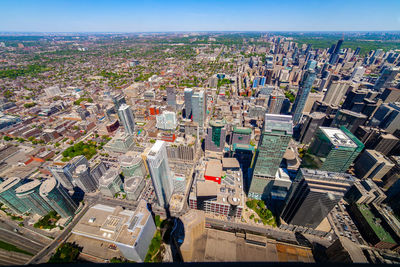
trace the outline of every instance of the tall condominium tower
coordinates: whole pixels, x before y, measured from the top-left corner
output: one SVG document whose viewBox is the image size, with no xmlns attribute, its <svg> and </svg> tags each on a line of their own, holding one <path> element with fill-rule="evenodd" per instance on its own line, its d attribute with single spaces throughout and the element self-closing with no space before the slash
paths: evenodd
<svg viewBox="0 0 400 267">
<path fill-rule="evenodd" d="M 166 86 L 167 96 L 167 104 L 172 107 L 175 108 L 176 106 L 176 92 L 175 87 L 169 86 L 167 88 Z"/>
<path fill-rule="evenodd" d="M 302 81 L 300 83 L 299 90 L 296 97 L 293 107 L 292 106 L 293 121 L 295 125 L 299 123 L 302 117 L 302 113 L 309 94 L 314 81 L 316 77 L 316 74 L 314 70 L 307 70 L 303 77 Z"/>
<path fill-rule="evenodd" d="M 170 199 L 172 195 L 173 191 L 173 183 L 172 174 L 169 166 L 167 154 L 166 149 L 166 143 L 163 141 L 157 140 L 147 155 L 147 160 L 150 173 L 152 181 L 155 191 L 157 197 L 158 203 L 161 207 L 168 207 Z"/>
<path fill-rule="evenodd" d="M 73 216 L 77 208 L 76 204 L 62 186 L 57 180 L 53 178 L 49 178 L 42 183 L 39 190 L 41 197 L 62 217 L 68 217 Z"/>
<path fill-rule="evenodd" d="M 184 90 L 184 94 L 185 110 L 185 118 L 187 119 L 191 119 L 192 115 L 192 101 L 193 89 L 189 88 L 185 88 Z"/>
<path fill-rule="evenodd" d="M 0 202 L 4 204 L 9 208 L 15 213 L 20 214 L 22 214 L 28 211 L 29 207 L 20 199 L 16 196 L 16 194 L 15 190 L 22 185 L 22 182 L 20 178 L 16 177 L 12 177 L 5 180 L 5 181 L 0 184 Z"/>
<path fill-rule="evenodd" d="M 363 143 L 356 138 L 353 134 L 344 127 L 339 128 L 319 127 L 312 143 L 310 146 L 308 153 L 308 157 L 303 158 L 302 166 L 307 168 L 320 169 L 325 171 L 340 172 L 340 173 L 345 172 L 353 162 L 364 147 Z"/>
<path fill-rule="evenodd" d="M 130 106 L 125 104 L 122 104 L 119 109 L 118 111 L 119 117 L 120 118 L 125 130 L 125 133 L 130 134 L 134 134 L 134 127 L 135 125 L 133 113 Z"/>
<path fill-rule="evenodd" d="M 40 196 L 40 187 L 42 183 L 38 180 L 34 180 L 22 185 L 16 189 L 16 194 L 18 198 L 22 200 L 29 209 L 28 212 L 29 212 L 43 216 L 50 212 L 54 210 L 50 204 L 46 202 L 44 198 Z"/>
<path fill-rule="evenodd" d="M 273 182 L 283 157 L 293 133 L 293 126 L 292 117 L 287 115 L 270 114 L 266 114 L 263 131 L 258 145 L 258 149 L 255 161 L 255 165 L 252 179 L 249 191 L 249 197 L 257 199 L 264 199 L 268 198 L 273 186 Z"/>
<path fill-rule="evenodd" d="M 334 207 L 343 197 L 355 181 L 354 177 L 348 174 L 323 171 L 306 169 L 301 168 L 292 186 L 291 192 L 286 205 L 281 216 L 284 221 L 289 224 L 298 225 L 312 228 L 316 228 Z"/>
<path fill-rule="evenodd" d="M 192 107 L 192 119 L 193 121 L 198 123 L 199 129 L 199 133 L 201 134 L 203 133 L 205 117 L 206 115 L 206 98 L 205 94 L 203 90 L 193 93 L 191 101 Z"/>
</svg>

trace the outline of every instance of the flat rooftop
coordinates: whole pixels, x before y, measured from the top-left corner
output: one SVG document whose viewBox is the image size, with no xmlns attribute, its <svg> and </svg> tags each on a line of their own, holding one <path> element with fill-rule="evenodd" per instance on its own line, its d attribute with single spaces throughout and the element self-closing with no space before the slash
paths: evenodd
<svg viewBox="0 0 400 267">
<path fill-rule="evenodd" d="M 145 201 L 141 201 L 135 211 L 129 210 L 125 210 L 118 206 L 114 207 L 98 204 L 89 209 L 74 228 L 72 231 L 74 234 L 81 235 L 95 239 L 115 243 L 120 243 L 129 246 L 135 246 L 135 242 L 150 216 L 151 216 L 147 209 Z"/>
<path fill-rule="evenodd" d="M 332 144 L 336 146 L 347 147 L 351 147 L 356 148 L 357 144 L 348 136 L 340 129 L 336 128 L 326 127 L 320 127 L 321 131 L 328 137 Z"/>
</svg>

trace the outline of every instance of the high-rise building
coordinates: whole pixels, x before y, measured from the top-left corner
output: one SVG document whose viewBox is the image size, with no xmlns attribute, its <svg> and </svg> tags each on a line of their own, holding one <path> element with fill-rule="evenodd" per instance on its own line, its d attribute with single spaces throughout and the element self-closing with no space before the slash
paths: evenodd
<svg viewBox="0 0 400 267">
<path fill-rule="evenodd" d="M 282 110 L 283 104 L 285 99 L 285 95 L 279 90 L 274 90 L 271 94 L 269 98 L 268 105 L 268 113 L 273 114 L 280 114 Z"/>
<path fill-rule="evenodd" d="M 83 164 L 78 166 L 77 166 L 74 172 L 72 177 L 75 185 L 80 188 L 80 189 L 86 193 L 96 191 L 98 187 L 98 181 L 94 179 L 90 172 L 90 168 Z"/>
<path fill-rule="evenodd" d="M 113 93 L 111 96 L 112 101 L 114 105 L 115 111 L 113 112 L 120 110 L 118 109 L 122 106 L 120 105 L 126 104 L 125 96 L 123 94 L 117 93 Z"/>
<path fill-rule="evenodd" d="M 134 134 L 134 131 L 135 125 L 133 113 L 130 106 L 125 104 L 123 104 L 119 107 L 118 111 L 119 117 L 120 118 L 126 134 Z"/>
<path fill-rule="evenodd" d="M 28 212 L 35 214 L 39 214 L 39 215 L 43 216 L 54 210 L 52 206 L 48 203 L 45 200 L 40 194 L 41 180 L 34 180 L 22 185 L 15 190 L 17 196 L 20 200 L 24 202 L 26 207 L 30 207 L 29 208 Z"/>
<path fill-rule="evenodd" d="M 251 128 L 242 127 L 234 126 L 232 132 L 231 137 L 230 144 L 249 144 L 251 139 L 251 135 L 252 131 Z"/>
<path fill-rule="evenodd" d="M 308 153 L 308 157 L 304 158 L 302 163 L 303 167 L 320 169 L 325 171 L 340 172 L 345 172 L 364 148 L 364 144 L 360 141 L 349 131 L 344 127 L 339 128 L 319 127 L 312 143 L 310 146 Z"/>
<path fill-rule="evenodd" d="M 249 191 L 249 197 L 257 199 L 263 199 L 268 198 L 272 188 L 275 177 L 283 157 L 293 133 L 293 126 L 292 117 L 287 115 L 266 114 L 263 130 L 259 141 L 257 154 L 255 160 L 255 165 L 252 179 Z"/>
<path fill-rule="evenodd" d="M 128 200 L 137 201 L 146 184 L 145 179 L 143 176 L 135 176 L 133 177 L 126 177 L 124 183 L 124 192 L 126 193 L 126 197 Z"/>
<path fill-rule="evenodd" d="M 206 116 L 206 105 L 207 103 L 206 96 L 203 90 L 193 93 L 191 101 L 192 107 L 192 121 L 197 122 L 199 126 L 199 131 L 201 135 L 203 132 L 204 127 L 204 123 Z"/>
<path fill-rule="evenodd" d="M 339 127 L 343 126 L 347 128 L 350 132 L 355 133 L 355 132 L 359 126 L 364 124 L 367 120 L 368 118 L 366 115 L 348 110 L 343 109 L 339 109 L 331 125 L 333 127 Z"/>
<path fill-rule="evenodd" d="M 383 92 L 382 93 L 379 98 L 385 103 L 398 102 L 400 102 L 400 89 L 398 88 L 385 88 Z"/>
<path fill-rule="evenodd" d="M 167 104 L 172 107 L 175 108 L 176 106 L 176 94 L 175 87 L 168 86 L 167 88 L 166 86 L 167 96 Z"/>
<path fill-rule="evenodd" d="M 339 55 L 343 41 L 345 40 L 341 39 L 339 40 L 338 41 L 335 47 L 336 48 L 334 48 L 329 61 L 330 64 L 336 64 L 337 60 L 338 62 Z"/>
<path fill-rule="evenodd" d="M 99 189 L 102 194 L 106 196 L 113 197 L 115 196 L 115 194 L 120 192 L 122 187 L 122 181 L 117 169 L 113 168 L 111 168 L 107 170 L 107 172 L 100 178 L 99 183 Z"/>
<path fill-rule="evenodd" d="M 210 120 L 209 124 L 210 126 L 207 130 L 207 135 L 205 141 L 205 150 L 213 151 L 218 152 L 222 152 L 225 146 L 226 132 L 226 127 L 225 129 L 226 122 L 223 120 Z"/>
<path fill-rule="evenodd" d="M 324 123 L 326 119 L 326 114 L 321 112 L 312 112 L 311 114 L 307 115 L 306 119 L 301 129 L 299 141 L 304 144 L 306 144 L 310 143 L 315 134 L 316 130 L 317 132 L 318 127 L 323 126 Z"/>
<path fill-rule="evenodd" d="M 400 70 L 400 68 L 386 67 L 385 67 L 381 73 L 381 74 L 377 80 L 376 81 L 374 86 L 374 90 L 378 91 L 385 88 L 394 87 L 393 84 L 395 78 L 399 72 Z"/>
<path fill-rule="evenodd" d="M 358 82 L 362 79 L 365 72 L 365 68 L 361 66 L 357 67 L 356 67 L 352 73 L 351 78 L 349 78 L 353 81 Z"/>
<path fill-rule="evenodd" d="M 282 218 L 286 223 L 296 225 L 308 227 L 315 229 L 323 220 L 334 207 L 343 197 L 355 181 L 354 177 L 348 174 L 306 169 L 301 168 L 292 186 L 291 192 L 286 205 L 282 213 Z"/>
<path fill-rule="evenodd" d="M 53 178 L 49 178 L 42 183 L 39 189 L 40 191 L 40 196 L 62 217 L 69 217 L 74 215 L 77 208 L 76 204 L 69 195 L 68 193 L 57 180 Z"/>
<path fill-rule="evenodd" d="M 150 150 L 147 155 L 147 160 L 151 177 L 157 198 L 159 206 L 164 207 L 168 207 L 170 199 L 172 195 L 173 191 L 173 183 L 172 174 L 169 165 L 166 149 L 166 142 L 158 140 L 156 142 Z"/>
<path fill-rule="evenodd" d="M 314 81 L 316 77 L 315 71 L 313 70 L 307 70 L 303 77 L 302 81 L 300 83 L 299 90 L 296 97 L 294 104 L 292 108 L 293 120 L 293 122 L 295 125 L 299 123 L 302 117 L 303 110 L 307 99 L 312 87 Z"/>
<path fill-rule="evenodd" d="M 2 203 L 12 210 L 14 213 L 18 214 L 22 214 L 28 211 L 30 207 L 26 205 L 26 203 L 16 196 L 16 194 L 15 190 L 22 185 L 22 181 L 20 178 L 16 177 L 12 177 L 5 180 L 5 181 L 0 184 L 0 202 Z"/>
<path fill-rule="evenodd" d="M 189 88 L 185 88 L 184 90 L 184 94 L 185 110 L 185 118 L 187 119 L 191 119 L 192 117 L 192 101 L 193 89 Z"/>
<path fill-rule="evenodd" d="M 340 81 L 337 81 L 330 83 L 328 87 L 324 97 L 322 101 L 328 104 L 330 104 L 339 105 L 347 92 L 348 88 L 349 90 L 350 85 L 348 82 Z"/>
<path fill-rule="evenodd" d="M 369 125 L 374 126 L 378 126 L 383 129 L 392 134 L 397 130 L 399 129 L 400 121 L 400 103 L 398 102 L 396 103 L 391 103 L 387 104 L 387 103 L 381 105 L 374 114 L 372 118 L 369 122 Z"/>
<path fill-rule="evenodd" d="M 366 149 L 359 157 L 355 163 L 354 167 L 356 176 L 361 179 L 364 178 L 369 178 L 376 182 L 382 182 L 382 178 L 395 164 L 378 151 Z"/>
</svg>

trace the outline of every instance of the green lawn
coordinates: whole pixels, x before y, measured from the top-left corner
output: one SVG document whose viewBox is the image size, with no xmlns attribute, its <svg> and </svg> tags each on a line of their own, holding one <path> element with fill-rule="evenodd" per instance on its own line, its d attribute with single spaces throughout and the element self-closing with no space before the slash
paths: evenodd
<svg viewBox="0 0 400 267">
<path fill-rule="evenodd" d="M 160 252 L 161 242 L 161 232 L 158 230 L 157 230 L 149 246 L 149 248 L 144 262 L 161 262 L 161 256 Z"/>
<path fill-rule="evenodd" d="M 22 253 L 28 255 L 33 256 L 33 254 L 24 250 L 23 250 L 19 248 L 14 245 L 10 244 L 0 240 L 0 248 L 8 251 L 12 251 Z"/>
<path fill-rule="evenodd" d="M 252 199 L 246 202 L 247 207 L 250 208 L 255 211 L 264 225 L 270 225 L 274 227 L 278 226 L 277 225 L 275 218 L 272 213 L 266 206 L 264 202 L 265 201 Z"/>
</svg>

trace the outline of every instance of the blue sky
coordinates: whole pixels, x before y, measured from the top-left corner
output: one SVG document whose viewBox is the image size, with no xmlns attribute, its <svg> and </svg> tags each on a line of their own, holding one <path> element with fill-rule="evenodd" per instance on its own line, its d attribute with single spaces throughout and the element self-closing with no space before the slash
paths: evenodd
<svg viewBox="0 0 400 267">
<path fill-rule="evenodd" d="M 112 32 L 175 31 L 251 31 L 351 31 L 400 30 L 400 0 L 267 0 L 261 1 L 213 0 L 140 0 L 55 0 L 51 1 L 43 0 L 0 0 L 0 7 L 2 11 L 0 17 L 0 31 L 70 32 Z"/>
</svg>

